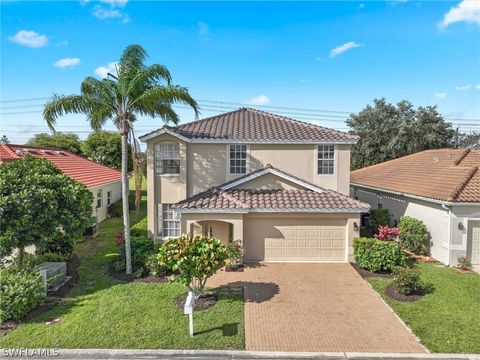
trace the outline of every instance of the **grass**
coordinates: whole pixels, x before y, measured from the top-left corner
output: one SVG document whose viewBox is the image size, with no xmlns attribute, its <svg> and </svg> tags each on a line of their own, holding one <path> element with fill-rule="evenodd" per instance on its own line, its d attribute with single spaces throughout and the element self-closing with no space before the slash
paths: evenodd
<svg viewBox="0 0 480 360">
<path fill-rule="evenodd" d="M 419 267 L 424 281 L 433 283 L 436 288 L 434 292 L 413 303 L 405 303 L 396 301 L 385 295 L 385 288 L 390 283 L 390 279 L 369 277 L 368 281 L 381 296 L 408 325 L 427 348 L 433 352 L 456 353 L 480 353 L 480 275 L 473 273 L 461 273 L 454 269 L 436 266 L 432 264 L 420 263 Z"/>
<path fill-rule="evenodd" d="M 114 234 L 122 229 L 122 222 L 120 218 L 104 220 L 100 226 L 98 237 L 94 240 L 83 241 L 77 244 L 76 253 L 80 258 L 79 274 L 81 280 L 70 292 L 62 303 L 26 322 L 0 340 L 0 348 L 125 348 L 244 349 L 243 299 L 239 297 L 221 297 L 216 305 L 210 309 L 194 313 L 196 335 L 191 339 L 188 334 L 188 319 L 174 304 L 175 298 L 186 291 L 180 284 L 124 283 L 110 277 L 107 273 L 107 265 L 117 254 L 117 249 L 114 243 Z M 132 223 L 144 217 L 146 209 L 144 196 L 141 208 L 138 213 L 132 212 Z M 46 326 L 45 321 L 57 317 L 61 319 L 59 323 Z"/>
</svg>

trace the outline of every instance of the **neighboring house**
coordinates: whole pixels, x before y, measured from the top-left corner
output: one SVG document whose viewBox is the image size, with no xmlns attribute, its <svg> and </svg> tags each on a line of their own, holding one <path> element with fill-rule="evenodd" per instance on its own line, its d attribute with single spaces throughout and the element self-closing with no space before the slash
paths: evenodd
<svg viewBox="0 0 480 360">
<path fill-rule="evenodd" d="M 241 109 L 174 127 L 166 126 L 139 138 L 147 144 L 147 170 L 148 224 L 149 234 L 157 240 L 178 236 L 183 233 L 213 235 L 223 241 L 238 240 L 243 244 L 245 261 L 333 261 L 344 262 L 353 256 L 352 238 L 359 235 L 360 213 L 368 211 L 369 206 L 349 197 L 350 148 L 356 141 L 356 136 L 250 108 Z"/>
<path fill-rule="evenodd" d="M 121 199 L 121 173 L 118 171 L 100 164 L 78 155 L 76 155 L 61 149 L 36 147 L 22 145 L 0 144 L 0 164 L 4 162 L 17 160 L 26 155 L 47 159 L 66 175 L 83 184 L 92 192 L 94 199 L 92 211 L 92 216 L 96 218 L 97 222 L 103 221 L 107 216 L 107 209 L 109 205 Z"/>
<path fill-rule="evenodd" d="M 425 151 L 357 170 L 351 172 L 351 196 L 370 204 L 372 208 L 383 208 L 389 210 L 393 221 L 399 221 L 400 217 L 406 215 L 414 217 L 423 221 L 431 235 L 430 251 L 432 256 L 447 265 L 456 265 L 458 256 L 467 256 L 473 263 L 480 266 L 480 150 L 460 149 L 439 149 Z"/>
</svg>

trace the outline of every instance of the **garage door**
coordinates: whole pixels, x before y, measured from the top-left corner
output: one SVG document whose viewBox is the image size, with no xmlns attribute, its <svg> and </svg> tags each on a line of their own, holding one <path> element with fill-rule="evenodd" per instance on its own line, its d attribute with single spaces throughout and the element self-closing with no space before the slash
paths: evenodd
<svg viewBox="0 0 480 360">
<path fill-rule="evenodd" d="M 309 219 L 248 219 L 245 240 L 245 248 L 246 260 L 281 261 L 345 261 L 345 245 L 346 239 L 345 234 L 346 220 L 340 219 L 321 220 Z"/>
<path fill-rule="evenodd" d="M 472 243 L 471 247 L 472 249 L 471 256 L 471 260 L 472 264 L 476 265 L 480 265 L 480 222 L 472 222 L 471 225 L 471 239 Z"/>
</svg>

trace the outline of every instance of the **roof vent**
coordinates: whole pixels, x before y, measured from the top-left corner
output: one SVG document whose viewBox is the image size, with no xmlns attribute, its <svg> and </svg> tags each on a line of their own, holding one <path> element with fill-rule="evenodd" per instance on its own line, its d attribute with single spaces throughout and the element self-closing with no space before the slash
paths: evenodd
<svg viewBox="0 0 480 360">
<path fill-rule="evenodd" d="M 55 151 L 56 154 L 61 155 L 65 155 L 65 152 L 63 151 Z"/>
<path fill-rule="evenodd" d="M 434 157 L 433 160 L 434 162 L 438 162 L 439 160 L 439 158 L 438 157 Z"/>
<path fill-rule="evenodd" d="M 20 155 L 23 153 L 19 150 L 17 150 L 16 149 L 15 154 Z"/>
</svg>

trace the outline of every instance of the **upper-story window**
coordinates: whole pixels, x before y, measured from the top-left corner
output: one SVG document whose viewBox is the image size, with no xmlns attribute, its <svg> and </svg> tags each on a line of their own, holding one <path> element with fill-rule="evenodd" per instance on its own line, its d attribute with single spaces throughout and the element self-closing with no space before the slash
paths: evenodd
<svg viewBox="0 0 480 360">
<path fill-rule="evenodd" d="M 320 175 L 333 175 L 335 172 L 335 145 L 318 145 L 318 162 L 317 173 Z"/>
<path fill-rule="evenodd" d="M 155 164 L 156 174 L 180 174 L 180 161 L 179 144 L 173 143 L 161 143 L 155 145 Z"/>
<path fill-rule="evenodd" d="M 246 174 L 247 170 L 247 145 L 241 144 L 237 144 L 233 145 L 229 145 L 229 174 Z"/>
</svg>

